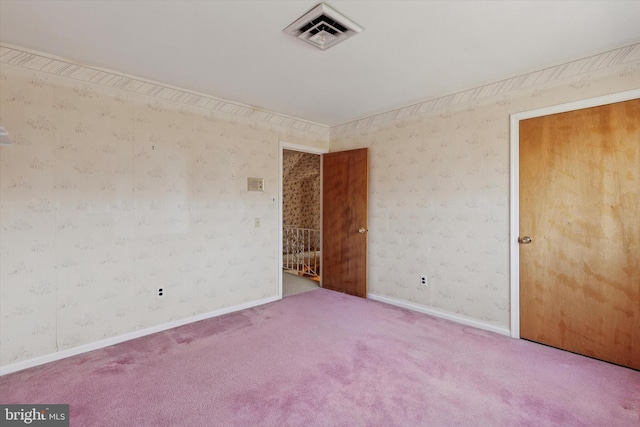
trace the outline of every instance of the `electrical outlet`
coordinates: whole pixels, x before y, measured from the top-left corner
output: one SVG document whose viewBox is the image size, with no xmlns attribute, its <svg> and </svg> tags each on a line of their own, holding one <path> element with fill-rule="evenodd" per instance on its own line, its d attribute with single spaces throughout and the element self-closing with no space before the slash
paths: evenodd
<svg viewBox="0 0 640 427">
<path fill-rule="evenodd" d="M 426 275 L 422 275 L 421 278 L 421 285 L 423 286 L 427 286 L 428 284 L 427 276 Z"/>
<path fill-rule="evenodd" d="M 158 287 L 157 290 L 156 294 L 158 299 L 161 298 L 163 298 L 165 295 L 165 291 L 164 287 Z"/>
</svg>

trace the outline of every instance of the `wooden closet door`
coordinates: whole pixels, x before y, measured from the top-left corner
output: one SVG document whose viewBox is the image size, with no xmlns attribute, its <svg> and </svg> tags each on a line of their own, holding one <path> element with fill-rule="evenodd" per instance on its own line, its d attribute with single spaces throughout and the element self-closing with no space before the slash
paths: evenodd
<svg viewBox="0 0 640 427">
<path fill-rule="evenodd" d="M 640 99 L 629 101 L 520 121 L 520 237 L 531 236 L 531 244 L 520 244 L 520 337 L 640 370 Z"/>
</svg>

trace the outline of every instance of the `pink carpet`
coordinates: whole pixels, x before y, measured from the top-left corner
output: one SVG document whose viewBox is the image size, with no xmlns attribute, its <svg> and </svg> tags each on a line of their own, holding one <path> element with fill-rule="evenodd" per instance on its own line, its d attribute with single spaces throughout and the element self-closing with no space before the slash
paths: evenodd
<svg viewBox="0 0 640 427">
<path fill-rule="evenodd" d="M 0 403 L 70 403 L 71 426 L 640 426 L 640 372 L 520 340 L 513 339 L 375 302 L 319 289 L 253 309 L 211 319 L 6 376 L 0 378 Z"/>
</svg>

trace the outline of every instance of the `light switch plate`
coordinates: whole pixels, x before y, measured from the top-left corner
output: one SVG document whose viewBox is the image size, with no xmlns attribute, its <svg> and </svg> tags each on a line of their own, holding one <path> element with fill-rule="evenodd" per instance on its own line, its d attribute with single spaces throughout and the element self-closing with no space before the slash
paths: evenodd
<svg viewBox="0 0 640 427">
<path fill-rule="evenodd" d="M 253 178 L 249 177 L 248 179 L 247 177 L 247 187 L 248 191 L 256 191 L 263 192 L 264 190 L 264 179 L 262 178 Z"/>
</svg>

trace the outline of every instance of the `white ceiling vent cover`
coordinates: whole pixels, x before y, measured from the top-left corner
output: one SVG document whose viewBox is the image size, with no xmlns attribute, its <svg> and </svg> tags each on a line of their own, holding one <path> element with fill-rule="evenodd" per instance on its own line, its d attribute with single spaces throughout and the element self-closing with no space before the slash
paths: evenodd
<svg viewBox="0 0 640 427">
<path fill-rule="evenodd" d="M 363 30 L 359 25 L 344 16 L 324 3 L 320 3 L 315 7 L 284 29 L 283 31 L 296 37 L 320 49 L 325 50 L 355 35 Z"/>
</svg>

